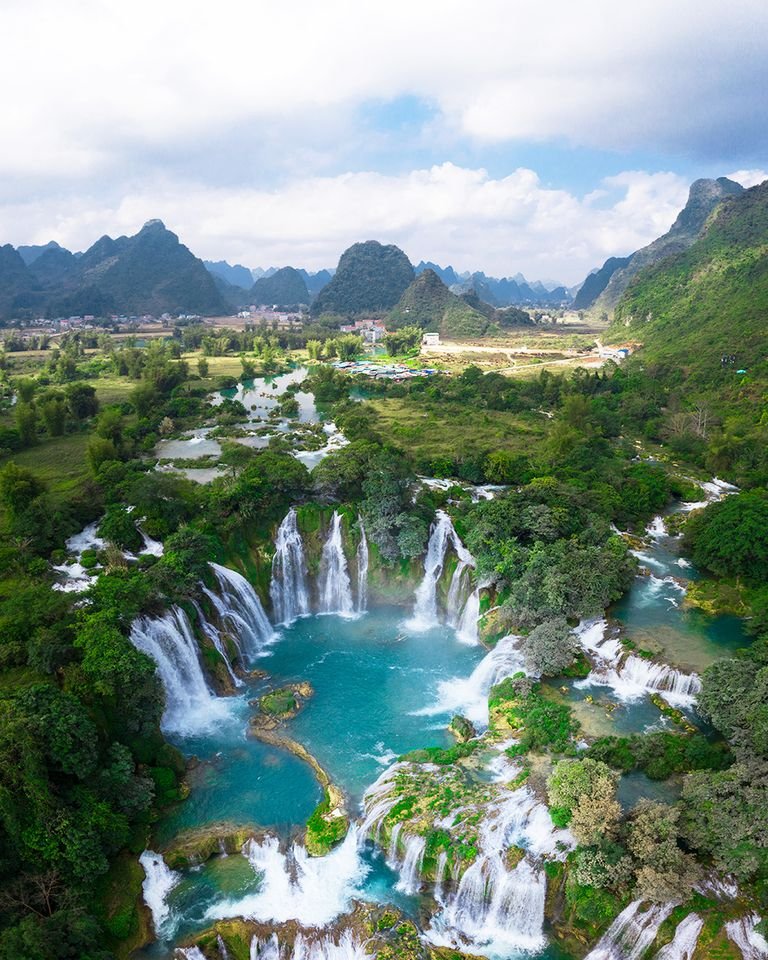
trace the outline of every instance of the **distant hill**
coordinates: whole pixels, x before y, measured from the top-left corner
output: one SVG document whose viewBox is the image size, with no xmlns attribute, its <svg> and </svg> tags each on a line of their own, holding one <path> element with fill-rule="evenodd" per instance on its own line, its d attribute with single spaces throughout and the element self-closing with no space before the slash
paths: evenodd
<svg viewBox="0 0 768 960">
<path fill-rule="evenodd" d="M 427 270 L 432 270 L 441 280 L 446 286 L 450 287 L 451 285 L 460 284 L 463 279 L 455 270 L 452 266 L 444 268 L 435 263 L 422 261 L 415 267 L 415 272 L 417 276 Z"/>
<path fill-rule="evenodd" d="M 587 276 L 581 286 L 573 301 L 572 306 L 574 310 L 584 310 L 592 306 L 595 301 L 605 289 L 614 273 L 628 264 L 631 257 L 611 257 L 605 261 L 602 267 Z"/>
<path fill-rule="evenodd" d="M 102 237 L 81 255 L 74 255 L 53 242 L 40 249 L 26 248 L 27 265 L 20 253 L 9 246 L 2 248 L 0 259 L 0 316 L 5 319 L 38 315 L 57 316 L 90 314 L 101 316 L 111 313 L 160 315 L 165 312 L 213 315 L 227 312 L 227 307 L 213 277 L 199 260 L 158 220 L 149 221 L 134 237 Z"/>
<path fill-rule="evenodd" d="M 534 281 L 529 283 L 520 272 L 513 277 L 499 278 L 488 276 L 482 272 L 460 274 L 451 266 L 444 268 L 431 262 L 421 261 L 415 269 L 417 276 L 430 268 L 457 296 L 473 292 L 484 302 L 496 307 L 521 306 L 538 306 L 542 307 L 568 305 L 572 299 L 569 292 L 563 285 L 550 282 Z"/>
<path fill-rule="evenodd" d="M 687 203 L 668 232 L 656 240 L 632 254 L 627 264 L 613 273 L 605 288 L 592 305 L 592 314 L 610 319 L 616 306 L 632 280 L 641 270 L 689 248 L 699 236 L 709 216 L 717 205 L 724 199 L 742 194 L 744 189 L 741 185 L 722 176 L 716 180 L 704 179 L 696 180 L 691 186 Z"/>
<path fill-rule="evenodd" d="M 768 345 L 768 181 L 747 191 L 730 191 L 709 218 L 698 240 L 682 251 L 644 269 L 633 280 L 616 308 L 615 319 L 606 339 L 617 341 L 632 338 L 644 342 L 643 359 L 678 367 L 681 373 L 712 385 L 725 378 L 732 392 L 736 369 L 744 369 L 760 378 Z M 735 355 L 735 364 L 721 367 L 722 355 Z"/>
<path fill-rule="evenodd" d="M 279 269 L 269 276 L 258 279 L 253 285 L 250 292 L 250 302 L 259 305 L 271 305 L 294 306 L 301 304 L 310 304 L 310 295 L 305 281 L 298 269 L 289 266 Z"/>
<path fill-rule="evenodd" d="M 254 277 L 251 270 L 239 264 L 231 265 L 226 261 L 206 261 L 202 261 L 207 270 L 215 276 L 221 277 L 229 284 L 249 291 L 254 281 Z"/>
<path fill-rule="evenodd" d="M 336 272 L 330 281 L 319 293 L 313 304 L 313 314 L 331 313 L 345 316 L 367 312 L 379 313 L 392 309 L 398 302 L 414 277 L 414 269 L 404 252 L 394 245 L 383 245 L 376 241 L 366 241 L 352 246 L 342 254 Z"/>
<path fill-rule="evenodd" d="M 40 256 L 48 250 L 62 249 L 56 241 L 51 241 L 44 245 L 22 245 L 16 248 L 19 254 L 26 265 L 30 265 Z"/>
<path fill-rule="evenodd" d="M 310 273 L 303 269 L 299 269 L 299 272 L 303 278 L 311 297 L 315 297 L 330 281 L 333 275 L 332 270 L 323 269 L 314 273 Z"/>
</svg>

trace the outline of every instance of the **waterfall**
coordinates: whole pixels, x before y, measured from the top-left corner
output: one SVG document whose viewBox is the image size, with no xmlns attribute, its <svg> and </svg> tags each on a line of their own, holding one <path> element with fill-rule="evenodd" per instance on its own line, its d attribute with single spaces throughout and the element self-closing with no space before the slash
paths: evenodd
<svg viewBox="0 0 768 960">
<path fill-rule="evenodd" d="M 275 637 L 275 633 L 267 617 L 257 593 L 249 582 L 239 572 L 215 563 L 209 563 L 218 580 L 221 596 L 205 589 L 206 595 L 211 599 L 224 625 L 228 625 L 238 640 L 240 648 L 251 661 L 263 654 L 264 649 Z"/>
<path fill-rule="evenodd" d="M 360 539 L 356 553 L 357 575 L 357 589 L 358 593 L 357 602 L 357 613 L 363 613 L 367 608 L 369 552 L 367 539 L 362 517 L 358 516 L 358 522 L 360 533 Z"/>
<path fill-rule="evenodd" d="M 479 642 L 480 587 L 478 587 L 468 596 L 457 625 L 456 633 L 459 640 L 466 643 L 474 645 Z"/>
<path fill-rule="evenodd" d="M 461 616 L 462 604 L 466 594 L 466 582 L 469 576 L 469 566 L 466 562 L 459 560 L 452 577 L 446 601 L 446 622 L 450 625 L 456 627 Z"/>
<path fill-rule="evenodd" d="M 213 920 L 240 917 L 257 921 L 280 923 L 294 920 L 306 927 L 321 927 L 331 923 L 337 916 L 348 911 L 353 898 L 361 897 L 363 881 L 370 868 L 360 859 L 357 828 L 352 826 L 343 842 L 324 857 L 310 857 L 303 846 L 295 843 L 288 852 L 282 852 L 277 837 L 269 836 L 260 841 L 248 840 L 242 849 L 259 880 L 259 890 L 234 899 L 219 901 L 207 910 L 205 920 Z"/>
<path fill-rule="evenodd" d="M 216 697 L 208 687 L 199 659 L 199 652 L 189 620 L 181 608 L 173 607 L 160 618 L 141 617 L 135 620 L 131 628 L 130 639 L 134 646 L 154 660 L 165 691 L 166 704 L 162 724 L 165 730 L 184 735 L 199 732 L 216 724 L 228 715 L 228 705 L 224 699 Z"/>
<path fill-rule="evenodd" d="M 678 924 L 672 941 L 660 949 L 653 960 L 692 960 L 703 924 L 703 919 L 694 913 L 690 913 Z"/>
<path fill-rule="evenodd" d="M 354 615 L 354 608 L 348 566 L 343 546 L 342 517 L 337 511 L 334 512 L 331 526 L 322 550 L 319 578 L 319 614 L 335 614 L 345 617 Z"/>
<path fill-rule="evenodd" d="M 543 931 L 546 890 L 546 876 L 542 868 L 536 867 L 526 856 L 511 871 L 507 869 L 500 855 L 480 856 L 463 874 L 456 893 L 450 896 L 444 909 L 435 919 L 433 928 L 426 935 L 435 942 L 458 947 L 464 938 L 481 947 L 493 945 L 493 952 L 505 955 L 514 950 L 534 951 L 544 946 L 545 940 Z"/>
<path fill-rule="evenodd" d="M 145 873 L 145 878 L 142 883 L 142 888 L 144 900 L 151 913 L 155 935 L 160 940 L 165 925 L 170 915 L 170 909 L 167 903 L 168 895 L 181 879 L 181 874 L 173 871 L 167 866 L 161 854 L 146 849 L 139 858 L 139 862 Z"/>
<path fill-rule="evenodd" d="M 206 619 L 202 610 L 198 603 L 194 603 L 197 612 L 201 628 L 207 637 L 213 644 L 215 648 L 221 657 L 225 665 L 231 680 L 236 687 L 243 686 L 243 681 L 235 674 L 230 661 L 225 644 L 220 632 L 217 627 Z"/>
<path fill-rule="evenodd" d="M 370 960 L 370 956 L 366 953 L 364 944 L 358 941 L 352 931 L 344 930 L 337 942 L 328 935 L 321 935 L 317 939 L 307 940 L 305 934 L 298 932 L 295 938 L 292 951 L 288 953 L 282 951 L 275 933 L 264 942 L 253 936 L 250 946 L 249 960 Z"/>
<path fill-rule="evenodd" d="M 405 852 L 400 872 L 400 878 L 396 885 L 396 889 L 405 894 L 412 895 L 417 893 L 421 884 L 421 871 L 426 843 L 423 837 L 416 835 L 408 835 L 404 841 Z"/>
<path fill-rule="evenodd" d="M 474 559 L 464 546 L 456 533 L 450 518 L 444 511 L 438 510 L 431 531 L 424 563 L 424 576 L 416 591 L 414 611 L 407 625 L 410 630 L 423 631 L 431 628 L 439 623 L 437 604 L 437 586 L 444 568 L 445 559 L 449 546 L 453 546 L 459 561 L 449 588 L 448 601 L 449 609 L 452 604 L 457 612 L 459 608 L 459 594 L 466 567 L 475 565 Z"/>
<path fill-rule="evenodd" d="M 198 946 L 194 946 L 186 948 L 177 948 L 175 954 L 175 955 L 183 960 L 207 960 L 206 956 Z"/>
<path fill-rule="evenodd" d="M 489 718 L 488 707 L 488 696 L 492 687 L 516 673 L 525 671 L 524 659 L 520 648 L 521 637 L 510 635 L 500 639 L 494 647 L 475 668 L 469 678 L 457 678 L 439 682 L 436 703 L 416 711 L 415 715 L 431 716 L 435 715 L 460 713 L 478 727 L 487 728 Z"/>
<path fill-rule="evenodd" d="M 164 552 L 164 547 L 162 543 L 150 537 L 144 530 L 139 523 L 136 523 L 137 529 L 143 540 L 143 548 L 139 551 L 140 553 L 157 557 L 161 557 Z"/>
<path fill-rule="evenodd" d="M 650 906 L 645 912 L 641 912 L 642 901 L 634 901 L 619 914 L 585 960 L 638 960 L 653 942 L 661 925 L 671 913 L 675 904 L 670 903 Z"/>
<path fill-rule="evenodd" d="M 741 953 L 743 960 L 764 960 L 768 955 L 768 941 L 755 929 L 760 920 L 757 914 L 752 913 L 738 919 L 727 922 L 725 926 L 728 938 L 734 943 Z"/>
<path fill-rule="evenodd" d="M 306 567 L 302 539 L 297 527 L 297 517 L 295 509 L 291 508 L 279 527 L 275 542 L 276 552 L 273 559 L 270 592 L 276 622 L 288 625 L 299 617 L 309 615 L 310 609 Z"/>
<path fill-rule="evenodd" d="M 220 934 L 217 934 L 217 945 L 220 956 L 223 960 L 230 960 L 228 951 L 225 943 L 223 939 Z"/>
<path fill-rule="evenodd" d="M 696 695 L 701 689 L 701 679 L 694 673 L 689 674 L 663 663 L 646 660 L 626 651 L 618 638 L 606 636 L 607 623 L 603 620 L 583 622 L 574 632 L 584 650 L 598 660 L 587 678 L 574 684 L 580 688 L 596 685 L 611 687 L 620 699 L 628 702 L 639 699 L 650 693 L 658 693 L 673 706 L 689 707 L 694 704 Z"/>
</svg>

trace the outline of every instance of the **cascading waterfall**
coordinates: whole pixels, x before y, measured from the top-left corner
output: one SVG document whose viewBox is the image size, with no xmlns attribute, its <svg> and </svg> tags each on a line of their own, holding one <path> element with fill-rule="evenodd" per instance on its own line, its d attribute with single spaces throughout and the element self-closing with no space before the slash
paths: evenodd
<svg viewBox="0 0 768 960">
<path fill-rule="evenodd" d="M 251 660 L 258 658 L 263 652 L 265 647 L 276 637 L 275 632 L 267 617 L 257 593 L 249 582 L 239 572 L 215 563 L 210 563 L 220 587 L 220 596 L 204 587 L 205 592 L 214 605 L 224 625 L 228 625 L 238 640 L 241 651 Z"/>
<path fill-rule="evenodd" d="M 297 526 L 297 517 L 295 509 L 291 508 L 279 527 L 275 543 L 276 551 L 273 559 L 270 592 L 276 622 L 287 625 L 310 612 L 309 593 L 307 583 L 307 572 L 302 539 Z"/>
<path fill-rule="evenodd" d="M 335 510 L 330 529 L 322 550 L 319 578 L 319 614 L 334 614 L 346 617 L 354 616 L 354 607 L 347 561 L 343 546 L 342 516 Z"/>
<path fill-rule="evenodd" d="M 218 628 L 207 620 L 199 604 L 195 602 L 195 607 L 201 627 L 206 636 L 213 644 L 215 648 L 221 657 L 225 665 L 231 680 L 236 687 L 243 686 L 243 682 L 234 672 L 226 647 L 225 643 Z M 238 647 L 238 651 L 241 657 L 243 655 Z"/>
<path fill-rule="evenodd" d="M 728 938 L 734 943 L 741 953 L 743 960 L 765 960 L 768 956 L 768 942 L 763 935 L 756 930 L 756 925 L 760 922 L 760 918 L 757 914 L 753 913 L 724 924 Z"/>
<path fill-rule="evenodd" d="M 146 849 L 139 858 L 139 862 L 145 873 L 145 878 L 142 883 L 142 888 L 144 900 L 151 913 L 155 934 L 158 939 L 162 936 L 170 914 L 167 898 L 171 891 L 181 880 L 181 874 L 171 870 L 166 864 L 161 854 Z"/>
<path fill-rule="evenodd" d="M 620 913 L 594 948 L 584 960 L 638 960 L 653 942 L 661 925 L 675 908 L 673 903 L 649 906 L 643 913 L 641 901 L 634 901 Z"/>
<path fill-rule="evenodd" d="M 462 614 L 462 605 L 467 593 L 470 565 L 460 559 L 452 576 L 446 601 L 446 621 L 448 625 L 456 627 Z"/>
<path fill-rule="evenodd" d="M 359 515 L 358 522 L 360 533 L 360 539 L 356 553 L 357 577 L 357 612 L 362 613 L 367 609 L 368 591 L 368 579 L 369 551 L 366 533 L 362 518 Z"/>
<path fill-rule="evenodd" d="M 403 861 L 400 870 L 400 878 L 396 885 L 396 889 L 406 894 L 412 895 L 418 892 L 421 882 L 421 870 L 426 844 L 425 838 L 417 835 L 410 835 L 403 840 L 404 852 Z"/>
<path fill-rule="evenodd" d="M 154 660 L 165 691 L 166 703 L 162 724 L 165 730 L 184 735 L 199 732 L 216 724 L 228 716 L 228 703 L 222 698 L 218 698 L 211 692 L 200 664 L 198 647 L 188 617 L 180 607 L 173 607 L 160 618 L 141 617 L 135 620 L 131 628 L 130 639 L 134 646 Z"/>
<path fill-rule="evenodd" d="M 521 649 L 521 637 L 509 635 L 500 639 L 494 648 L 483 659 L 468 678 L 457 678 L 440 682 L 435 703 L 416 711 L 415 715 L 427 716 L 460 713 L 478 727 L 483 728 L 487 727 L 489 718 L 488 707 L 488 696 L 492 687 L 508 677 L 525 670 L 525 664 Z"/>
<path fill-rule="evenodd" d="M 292 950 L 288 952 L 282 950 L 276 934 L 263 941 L 254 936 L 251 942 L 249 954 L 250 960 L 370 960 L 370 956 L 366 953 L 364 944 L 357 940 L 351 930 L 344 930 L 337 942 L 328 935 L 309 940 L 300 932 L 296 934 Z"/>
<path fill-rule="evenodd" d="M 198 946 L 194 946 L 186 948 L 177 948 L 174 955 L 182 960 L 207 960 L 206 956 Z"/>
<path fill-rule="evenodd" d="M 654 960 L 692 960 L 703 924 L 703 919 L 694 913 L 690 913 L 678 924 L 672 941 L 660 949 L 655 956 Z"/>
<path fill-rule="evenodd" d="M 639 699 L 650 693 L 658 693 L 674 707 L 691 707 L 701 688 L 700 678 L 694 673 L 689 674 L 665 664 L 646 660 L 626 651 L 618 637 L 606 637 L 607 623 L 603 620 L 583 622 L 574 632 L 584 650 L 598 661 L 586 679 L 577 682 L 576 686 L 581 688 L 594 685 L 611 687 L 620 699 L 627 702 Z"/>
<path fill-rule="evenodd" d="M 526 786 L 503 794 L 486 809 L 479 831 L 479 854 L 462 875 L 456 888 L 438 899 L 442 907 L 427 935 L 432 942 L 459 947 L 466 941 L 475 946 L 493 946 L 493 952 L 505 953 L 512 949 L 536 950 L 542 946 L 546 889 L 546 876 L 542 866 L 532 858 L 545 854 L 562 857 L 559 851 L 575 845 L 568 831 L 554 830 L 547 809 Z M 526 848 L 527 854 L 511 870 L 507 865 L 503 856 L 511 844 Z"/>
<path fill-rule="evenodd" d="M 439 624 L 437 601 L 437 586 L 444 568 L 446 556 L 449 546 L 453 547 L 459 559 L 449 587 L 447 602 L 449 622 L 455 623 L 461 610 L 462 586 L 468 566 L 474 567 L 475 561 L 466 549 L 457 534 L 450 518 L 444 511 L 438 510 L 431 531 L 424 563 L 424 576 L 416 591 L 413 615 L 406 625 L 413 631 L 424 631 Z"/>
<path fill-rule="evenodd" d="M 456 629 L 457 637 L 463 642 L 474 645 L 479 642 L 480 589 L 480 587 L 478 587 L 470 593 L 467 599 L 462 612 Z"/>
<path fill-rule="evenodd" d="M 303 845 L 296 844 L 287 852 L 282 852 L 277 837 L 269 836 L 260 841 L 248 840 L 242 850 L 260 880 L 259 889 L 238 899 L 220 901 L 206 911 L 206 919 L 212 920 L 242 917 L 258 921 L 279 923 L 294 920 L 307 927 L 323 927 L 348 910 L 353 898 L 361 895 L 363 881 L 369 869 L 359 856 L 357 827 L 352 826 L 343 842 L 324 857 L 310 857 Z"/>
</svg>

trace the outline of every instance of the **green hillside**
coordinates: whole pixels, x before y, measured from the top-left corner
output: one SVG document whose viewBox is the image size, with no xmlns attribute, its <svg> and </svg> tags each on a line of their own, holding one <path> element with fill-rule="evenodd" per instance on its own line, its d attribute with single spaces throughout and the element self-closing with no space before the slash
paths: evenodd
<svg viewBox="0 0 768 960">
<path fill-rule="evenodd" d="M 335 274 L 328 284 L 322 288 L 313 305 L 313 314 L 318 315 L 327 313 L 345 316 L 368 312 L 380 313 L 394 307 L 414 277 L 413 267 L 404 252 L 394 245 L 383 245 L 374 240 L 354 244 L 342 254 Z"/>
<path fill-rule="evenodd" d="M 644 270 L 630 286 L 616 309 L 616 316 L 607 338 L 614 342 L 630 338 L 644 342 L 644 359 L 679 366 L 685 378 L 702 384 L 721 379 L 722 374 L 732 378 L 737 370 L 746 369 L 748 378 L 767 377 L 768 329 L 768 181 L 737 196 L 723 201 L 712 214 L 702 238 L 686 251 Z M 735 362 L 723 367 L 721 359 L 724 354 L 735 356 Z"/>
<path fill-rule="evenodd" d="M 488 319 L 482 314 L 450 291 L 432 269 L 426 269 L 408 287 L 395 308 L 389 313 L 388 322 L 391 327 L 411 326 L 415 325 L 430 331 L 438 331 L 445 336 L 468 337 L 483 335 L 488 326 Z"/>
</svg>

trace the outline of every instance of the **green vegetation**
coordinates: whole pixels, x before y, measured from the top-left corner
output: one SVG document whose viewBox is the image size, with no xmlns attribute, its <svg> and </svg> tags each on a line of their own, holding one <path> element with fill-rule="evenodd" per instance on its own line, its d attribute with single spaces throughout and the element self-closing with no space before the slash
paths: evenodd
<svg viewBox="0 0 768 960">
<path fill-rule="evenodd" d="M 397 303 L 414 276 L 413 268 L 405 254 L 393 244 L 385 246 L 375 241 L 354 244 L 342 254 L 335 274 L 326 286 L 320 291 L 313 304 L 313 315 L 332 314 L 342 316 L 367 312 L 379 313 L 389 310 Z"/>
<path fill-rule="evenodd" d="M 286 307 L 309 303 L 311 298 L 304 279 L 297 269 L 290 267 L 285 267 L 278 270 L 269 277 L 262 277 L 256 281 L 251 289 L 249 298 L 250 302 L 272 306 L 277 305 Z"/>
</svg>

